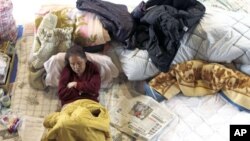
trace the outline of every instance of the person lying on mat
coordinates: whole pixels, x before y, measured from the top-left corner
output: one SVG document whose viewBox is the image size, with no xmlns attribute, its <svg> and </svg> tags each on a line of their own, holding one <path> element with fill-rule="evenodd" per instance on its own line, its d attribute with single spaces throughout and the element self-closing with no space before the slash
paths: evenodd
<svg viewBox="0 0 250 141">
<path fill-rule="evenodd" d="M 90 99 L 98 102 L 99 91 L 101 83 L 101 80 L 99 71 L 97 66 L 91 62 L 87 60 L 85 52 L 82 47 L 75 45 L 72 46 L 72 47 L 67 50 L 65 57 L 65 66 L 62 71 L 61 74 L 59 82 L 58 92 L 59 98 L 61 101 L 62 106 L 69 103 L 79 99 Z"/>
</svg>

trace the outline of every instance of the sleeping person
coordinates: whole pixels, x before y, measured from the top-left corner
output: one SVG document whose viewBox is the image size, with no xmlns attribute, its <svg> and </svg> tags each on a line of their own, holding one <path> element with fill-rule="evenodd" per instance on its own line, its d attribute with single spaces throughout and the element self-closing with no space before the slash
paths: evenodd
<svg viewBox="0 0 250 141">
<path fill-rule="evenodd" d="M 97 66 L 89 61 L 87 60 L 85 52 L 82 47 L 75 45 L 72 46 L 72 47 L 67 50 L 65 57 L 65 62 L 66 64 L 61 73 L 60 79 L 59 82 L 58 92 L 59 98 L 61 101 L 62 106 L 69 103 L 79 99 L 90 99 L 98 102 L 99 92 L 101 81 L 100 74 Z"/>
</svg>

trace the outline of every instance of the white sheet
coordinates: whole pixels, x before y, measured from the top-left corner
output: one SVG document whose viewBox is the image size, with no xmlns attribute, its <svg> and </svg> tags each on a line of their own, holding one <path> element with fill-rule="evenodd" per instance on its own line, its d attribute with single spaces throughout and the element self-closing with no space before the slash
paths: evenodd
<svg viewBox="0 0 250 141">
<path fill-rule="evenodd" d="M 182 95 L 179 95 L 168 101 L 161 103 L 167 106 L 171 109 L 177 114 L 180 120 L 173 122 L 172 126 L 166 129 L 159 137 L 156 141 L 229 141 L 229 128 L 231 124 L 250 124 L 250 114 L 243 111 L 240 111 L 222 98 L 220 95 L 200 97 L 186 97 Z"/>
<path fill-rule="evenodd" d="M 187 97 L 180 94 L 169 100 L 161 102 L 162 105 L 167 107 L 173 111 L 178 117 L 156 137 L 153 141 L 229 141 L 229 128 L 231 124 L 250 124 L 250 113 L 239 111 L 236 107 L 229 103 L 221 96 L 219 94 L 215 95 L 200 97 Z M 120 77 L 117 81 L 121 83 L 114 83 L 113 88 L 108 90 L 101 92 L 101 103 L 109 109 L 115 106 L 120 99 L 125 96 L 125 97 L 130 98 L 139 94 L 133 88 L 133 83 L 129 83 Z"/>
</svg>

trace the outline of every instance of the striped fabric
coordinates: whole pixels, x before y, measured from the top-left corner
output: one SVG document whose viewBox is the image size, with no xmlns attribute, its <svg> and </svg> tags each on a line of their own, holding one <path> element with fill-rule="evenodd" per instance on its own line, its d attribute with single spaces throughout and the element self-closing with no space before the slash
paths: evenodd
<svg viewBox="0 0 250 141">
<path fill-rule="evenodd" d="M 16 27 L 14 18 L 12 14 L 13 5 L 11 1 L 12 0 L 0 0 L 0 43 L 7 40 L 10 41 L 15 42 L 17 37 L 17 29 Z"/>
</svg>

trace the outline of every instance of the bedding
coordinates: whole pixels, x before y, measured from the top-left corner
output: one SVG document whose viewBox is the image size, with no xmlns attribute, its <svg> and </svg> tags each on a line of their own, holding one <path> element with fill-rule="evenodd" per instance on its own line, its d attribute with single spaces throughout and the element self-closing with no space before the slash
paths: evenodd
<svg viewBox="0 0 250 141">
<path fill-rule="evenodd" d="M 225 11 L 218 9 L 212 8 L 208 8 L 206 13 L 192 33 L 186 34 L 181 41 L 181 45 L 172 63 L 175 64 L 194 59 L 198 59 L 203 60 L 210 62 L 227 63 L 235 63 L 241 70 L 241 64 L 250 67 L 250 17 L 248 14 Z M 245 72 L 249 74 L 250 72 Z"/>
<path fill-rule="evenodd" d="M 52 113 L 45 117 L 44 121 L 44 125 L 48 130 L 44 138 L 40 141 L 49 141 L 53 140 L 62 141 L 72 141 L 76 140 L 87 141 L 111 141 L 110 130 L 110 122 L 109 115 L 107 109 L 97 102 L 87 99 L 82 99 L 73 102 L 62 108 L 61 112 L 56 112 Z"/>
<path fill-rule="evenodd" d="M 186 96 L 198 96 L 211 95 L 215 94 L 220 91 L 222 91 L 227 99 L 231 102 L 238 106 L 243 110 L 250 111 L 250 77 L 238 71 L 231 69 L 219 64 L 215 63 L 209 63 L 202 61 L 196 60 L 192 60 L 186 62 L 175 65 L 166 73 L 161 73 L 154 78 L 149 82 L 150 86 L 169 100 L 174 96 L 181 92 Z"/>
<path fill-rule="evenodd" d="M 89 12 L 77 10 L 76 8 L 65 5 L 46 5 L 48 6 L 44 6 L 37 12 L 37 16 L 35 20 L 36 25 L 36 29 L 38 28 L 45 15 L 50 12 L 54 14 L 58 17 L 58 22 L 56 26 L 57 28 L 70 27 L 74 28 L 73 35 L 72 33 L 73 41 L 82 46 L 86 46 L 86 47 L 90 46 L 94 46 L 104 44 L 109 41 L 110 41 L 110 37 L 108 32 L 107 31 L 102 25 L 97 15 Z"/>
<path fill-rule="evenodd" d="M 225 10 L 230 11 L 239 12 L 250 13 L 250 2 L 247 0 L 198 0 L 207 6 L 214 7 Z"/>
<path fill-rule="evenodd" d="M 71 34 L 74 28 L 70 27 L 60 28 L 56 28 L 56 26 L 58 22 L 58 18 L 55 14 L 49 13 L 44 16 L 44 17 L 39 27 L 38 28 L 37 34 L 36 34 L 38 42 L 41 44 L 34 47 L 31 60 L 31 66 L 35 69 L 39 69 L 43 68 L 43 63 L 48 60 L 51 56 L 58 52 L 65 52 L 71 45 Z"/>
<path fill-rule="evenodd" d="M 244 111 L 240 111 L 227 101 L 218 93 L 214 95 L 209 95 L 201 97 L 189 97 L 179 94 L 174 97 L 170 100 L 166 100 L 160 103 L 164 106 L 171 109 L 178 117 L 167 127 L 154 139 L 151 141 L 218 141 L 216 140 L 225 141 L 229 141 L 229 125 L 234 124 L 246 124 L 250 123 L 250 114 Z M 116 105 L 118 101 L 124 97 L 131 98 L 141 94 L 132 87 L 131 82 L 125 81 L 127 80 L 120 77 L 117 81 L 121 83 L 114 83 L 111 89 L 109 89 L 106 91 L 102 91 L 100 95 L 100 101 L 103 105 L 109 109 Z M 126 138 L 125 141 L 130 140 L 123 135 L 125 134 L 119 133 L 115 134 L 112 134 L 113 138 L 117 137 L 118 139 L 122 137 Z"/>
<path fill-rule="evenodd" d="M 84 11 L 81 11 L 77 10 L 76 15 L 76 19 L 74 35 L 74 42 L 82 46 L 94 46 L 104 44 L 109 41 L 111 40 L 108 32 L 103 26 L 101 22 L 100 21 L 98 16 L 92 13 Z"/>
<path fill-rule="evenodd" d="M 244 111 L 239 110 L 233 106 L 219 93 L 218 94 L 199 97 L 187 97 L 182 94 L 178 94 L 169 100 L 164 100 L 161 104 L 171 109 L 178 117 L 167 127 L 153 141 L 207 141 L 229 141 L 229 125 L 236 124 L 250 124 L 250 114 Z M 28 56 L 32 47 L 34 36 L 28 37 L 25 35 L 17 45 L 18 61 L 18 72 L 12 95 L 12 103 L 11 108 L 15 111 L 26 115 L 30 115 L 38 117 L 43 117 L 57 110 L 58 106 L 58 99 L 56 95 L 56 90 L 51 89 L 48 91 L 38 91 L 31 88 L 27 81 Z M 136 86 L 133 86 L 133 82 L 127 80 L 123 75 L 119 75 L 113 82 L 113 83 L 109 89 L 102 89 L 100 92 L 100 103 L 108 109 L 110 109 L 116 105 L 118 100 L 124 97 L 130 98 L 134 96 L 143 94 L 135 90 Z M 114 141 L 129 141 L 136 140 L 120 132 L 116 128 L 111 128 L 111 134 Z M 119 60 L 115 53 L 111 60 L 117 65 L 119 72 L 123 72 L 119 64 Z M 218 20 L 224 23 L 223 16 L 219 16 L 215 21 Z M 127 5 L 131 5 L 130 1 L 116 1 L 114 2 L 127 3 Z M 191 36 L 183 37 L 188 39 L 192 43 Z M 209 43 L 215 39 L 208 36 L 210 40 Z M 210 22 L 206 22 L 212 26 L 214 25 Z M 132 1 L 137 5 L 139 2 Z M 221 26 L 222 30 L 226 26 Z M 245 68 L 249 69 L 246 64 Z M 240 68 L 244 68 L 242 64 Z M 218 13 L 216 14 L 220 15 L 222 14 Z M 192 38 L 196 38 L 193 35 Z M 186 61 L 185 59 L 180 61 Z"/>
<path fill-rule="evenodd" d="M 118 43 L 113 42 L 112 45 L 113 46 L 115 51 L 119 58 L 123 72 L 124 72 L 128 79 L 129 80 L 133 81 L 144 80 L 152 77 L 159 73 L 159 71 L 153 63 L 149 57 L 148 52 L 145 50 L 133 49 L 135 50 L 128 50 L 124 49 L 124 45 L 122 45 Z"/>
</svg>

